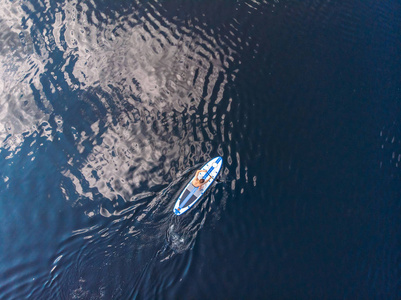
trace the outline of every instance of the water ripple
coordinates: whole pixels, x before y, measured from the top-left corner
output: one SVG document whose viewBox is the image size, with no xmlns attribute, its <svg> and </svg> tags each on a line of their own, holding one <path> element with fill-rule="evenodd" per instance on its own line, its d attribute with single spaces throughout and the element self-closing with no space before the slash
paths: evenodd
<svg viewBox="0 0 401 300">
<path fill-rule="evenodd" d="M 314 56 L 316 49 L 325 50 L 327 39 L 313 40 L 332 32 L 341 32 L 339 52 L 348 53 L 347 47 L 361 32 L 362 21 L 370 18 L 367 8 L 355 14 L 356 4 L 339 5 L 331 1 L 307 1 L 300 3 L 248 0 L 225 4 L 199 1 L 164 2 L 154 1 L 0 1 L 0 181 L 4 186 L 0 192 L 0 217 L 6 221 L 0 237 L 6 236 L 5 245 L 0 245 L 0 298 L 22 298 L 111 299 L 132 297 L 165 298 L 166 289 L 171 298 L 199 261 L 198 252 L 210 251 L 197 245 L 197 240 L 210 238 L 202 235 L 204 227 L 216 229 L 216 236 L 210 239 L 217 256 L 223 263 L 226 249 L 236 249 L 246 255 L 246 243 L 239 245 L 233 241 L 259 240 L 257 233 L 248 231 L 247 223 L 234 221 L 242 218 L 251 223 L 260 221 L 253 210 L 233 209 L 231 203 L 239 206 L 251 197 L 267 199 L 270 216 L 286 234 L 285 213 L 278 210 L 273 196 L 258 195 L 254 188 L 263 180 L 271 191 L 275 186 L 281 196 L 285 189 L 280 177 L 291 173 L 296 181 L 302 181 L 295 154 L 286 148 L 299 149 L 305 141 L 295 135 L 305 136 L 302 128 L 296 128 L 288 135 L 282 118 L 294 119 L 298 116 L 316 122 L 312 115 L 319 115 L 312 98 L 304 101 L 301 113 L 291 110 L 303 88 L 294 78 L 308 76 L 307 72 L 285 73 L 288 78 L 271 72 L 300 64 L 302 70 L 309 70 L 301 55 Z M 193 173 L 203 162 L 216 155 L 224 156 L 223 183 L 216 184 L 195 209 L 182 218 L 175 217 L 171 212 L 174 201 Z M 226 278 L 206 277 L 195 288 L 203 296 L 212 280 L 223 282 L 227 291 L 233 283 L 241 287 L 241 281 L 228 266 Z M 268 228 L 268 238 L 261 237 L 261 245 L 280 258 L 285 257 L 277 249 L 283 245 L 283 239 Z M 277 104 L 277 82 L 295 83 L 291 100 Z M 399 148 L 391 148 L 384 161 L 396 176 L 400 161 Z M 276 168 L 280 176 L 274 177 L 266 171 L 258 172 L 261 157 Z M 316 68 L 330 60 L 327 56 L 317 56 L 313 63 Z M 378 5 L 378 15 L 385 21 L 389 6 Z M 263 273 L 254 255 L 248 262 L 259 274 Z M 299 47 L 303 52 L 291 57 L 286 50 Z M 226 215 L 227 228 L 219 229 L 219 220 Z M 391 40 L 395 35 L 394 27 L 388 26 L 393 31 L 382 40 Z M 9 233 L 25 233 L 15 242 Z M 261 140 L 271 145 L 268 150 L 262 149 Z M 275 45 L 275 35 L 286 35 Z M 394 147 L 386 135 L 385 147 Z M 263 85 L 267 93 L 257 94 L 258 89 Z M 318 90 L 320 86 L 311 84 L 309 88 Z M 263 77 L 264 82 L 257 82 L 256 77 Z M 274 243 L 267 247 L 269 237 Z M 345 57 L 352 60 L 352 52 Z M 306 126 L 319 127 L 318 123 Z"/>
<path fill-rule="evenodd" d="M 192 18 L 181 14 L 181 9 L 155 1 L 126 3 L 86 2 L 72 0 L 63 2 L 35 1 L 2 2 L 0 13 L 0 66 L 1 70 L 0 131 L 2 166 L 7 171 L 2 176 L 10 194 L 15 187 L 19 173 L 13 164 L 26 168 L 24 178 L 31 186 L 17 199 L 29 198 L 29 191 L 36 190 L 39 199 L 18 230 L 23 231 L 35 219 L 40 220 L 32 230 L 35 235 L 50 224 L 58 224 L 43 239 L 44 245 L 31 255 L 33 263 L 26 265 L 13 262 L 17 267 L 1 270 L 0 274 L 15 273 L 10 281 L 18 281 L 20 285 L 1 282 L 1 297 L 19 298 L 28 295 L 35 298 L 115 298 L 149 293 L 155 296 L 178 281 L 169 279 L 177 267 L 183 279 L 192 265 L 192 252 L 198 233 L 208 219 L 215 223 L 225 208 L 230 193 L 238 189 L 242 192 L 251 175 L 239 151 L 243 142 L 250 143 L 245 133 L 252 119 L 251 112 L 236 103 L 241 96 L 226 87 L 236 79 L 240 63 L 239 52 L 250 46 L 251 38 L 242 30 L 244 14 L 246 24 L 253 14 L 264 8 L 261 2 L 249 1 L 243 13 L 217 23 L 202 13 Z M 229 166 L 223 170 L 223 176 L 229 175 L 229 169 L 235 170 L 233 183 L 216 187 L 189 219 L 177 220 L 171 214 L 173 201 L 195 168 L 215 154 L 224 156 Z M 45 214 L 50 205 L 63 216 L 63 226 L 54 214 Z M 157 276 L 159 263 L 173 265 Z M 106 274 L 117 274 L 112 282 L 105 282 Z M 28 239 L 26 244 L 35 247 L 34 239 Z M 122 274 L 131 274 L 129 278 L 121 278 Z"/>
</svg>

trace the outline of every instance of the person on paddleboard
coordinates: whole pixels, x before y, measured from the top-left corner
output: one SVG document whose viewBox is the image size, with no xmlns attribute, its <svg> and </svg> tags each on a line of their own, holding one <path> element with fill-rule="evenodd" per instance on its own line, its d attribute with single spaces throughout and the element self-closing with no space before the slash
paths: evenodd
<svg viewBox="0 0 401 300">
<path fill-rule="evenodd" d="M 204 184 L 208 182 L 212 177 L 211 178 L 210 174 L 206 180 L 202 178 L 203 176 L 202 174 L 202 177 L 200 179 L 198 178 L 200 173 L 202 172 L 206 173 L 206 171 L 204 170 L 197 170 L 194 180 L 193 179 L 192 183 L 194 187 L 200 187 L 198 188 L 202 189 Z"/>
</svg>

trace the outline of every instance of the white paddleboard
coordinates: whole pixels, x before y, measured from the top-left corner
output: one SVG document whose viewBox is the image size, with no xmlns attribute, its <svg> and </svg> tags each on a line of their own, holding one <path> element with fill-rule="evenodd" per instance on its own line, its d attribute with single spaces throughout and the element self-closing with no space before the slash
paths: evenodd
<svg viewBox="0 0 401 300">
<path fill-rule="evenodd" d="M 222 157 L 215 157 L 203 166 L 200 170 L 206 171 L 200 174 L 204 174 L 202 178 L 206 180 L 210 174 L 211 179 L 205 183 L 202 187 L 198 188 L 193 185 L 192 183 L 196 176 L 193 176 L 189 183 L 188 183 L 179 196 L 174 207 L 173 211 L 176 215 L 180 215 L 184 213 L 188 210 L 201 198 L 205 191 L 209 188 L 216 178 L 219 173 L 222 166 L 223 161 Z"/>
</svg>

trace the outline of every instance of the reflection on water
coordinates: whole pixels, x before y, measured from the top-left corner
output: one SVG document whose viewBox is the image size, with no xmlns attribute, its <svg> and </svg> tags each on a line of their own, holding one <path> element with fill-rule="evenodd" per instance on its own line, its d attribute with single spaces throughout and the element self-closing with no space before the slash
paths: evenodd
<svg viewBox="0 0 401 300">
<path fill-rule="evenodd" d="M 158 269 L 156 261 L 165 263 L 176 254 L 181 254 L 192 247 L 198 232 L 206 220 L 208 200 L 199 205 L 200 210 L 188 216 L 188 224 L 171 216 L 171 208 L 177 194 L 191 174 L 193 166 L 215 155 L 231 156 L 230 147 L 218 145 L 224 140 L 231 140 L 232 121 L 226 115 L 231 109 L 233 99 L 223 99 L 227 84 L 236 78 L 236 49 L 242 42 L 233 40 L 239 21 L 233 20 L 223 26 L 229 27 L 231 36 L 219 34 L 205 28 L 207 24 L 197 18 L 183 19 L 157 2 L 114 3 L 67 1 L 57 3 L 46 1 L 1 2 L 0 17 L 0 92 L 0 132 L 3 178 L 9 196 L 13 195 L 22 204 L 31 201 L 32 208 L 18 212 L 25 215 L 18 232 L 27 232 L 33 238 L 14 242 L 14 256 L 9 247 L 2 248 L 1 275 L 11 278 L 8 284 L 0 284 L 2 297 L 44 297 L 54 295 L 75 299 L 120 297 L 127 294 L 126 288 L 134 286 L 134 294 L 145 286 L 152 267 Z M 27 187 L 19 195 L 15 190 L 20 168 L 24 169 L 21 183 Z M 27 231 L 33 213 L 38 215 L 36 228 Z M 18 258 L 32 247 L 26 262 L 22 263 Z M 3 203 L 4 210 L 18 211 L 18 207 Z M 34 241 L 41 231 L 46 238 L 37 240 L 41 245 L 37 248 Z M 10 230 L 17 218 L 16 214 L 4 230 Z M 190 254 L 185 254 L 183 268 L 190 263 Z M 225 200 L 219 200 L 217 205 L 224 207 Z M 109 274 L 114 274 L 114 281 L 108 281 Z M 48 226 L 55 229 L 44 232 Z M 160 278 L 161 286 L 166 278 Z"/>
<path fill-rule="evenodd" d="M 362 1 L 345 4 L 330 0 L 294 2 L 272 0 L 214 1 L 98 1 L 0 0 L 0 221 L 0 299 L 78 299 L 175 298 L 179 291 L 184 298 L 196 295 L 200 298 L 261 298 L 266 295 L 280 295 L 285 298 L 302 295 L 341 297 L 357 290 L 354 284 L 359 279 L 361 290 L 368 285 L 376 295 L 388 295 L 398 287 L 376 278 L 398 277 L 389 268 L 398 257 L 397 246 L 381 238 L 375 243 L 365 237 L 377 233 L 356 217 L 375 214 L 368 209 L 378 206 L 383 214 L 377 217 L 385 229 L 395 228 L 397 207 L 390 213 L 386 204 L 399 187 L 393 180 L 380 205 L 372 202 L 373 187 L 378 181 L 375 166 L 370 169 L 371 178 L 359 176 L 358 167 L 374 160 L 380 162 L 380 170 L 397 180 L 400 161 L 400 136 L 397 123 L 379 127 L 380 157 L 365 154 L 361 139 L 366 139 L 368 123 L 370 108 L 379 124 L 382 117 L 376 110 L 380 84 L 389 90 L 388 98 L 397 98 L 398 85 L 387 78 L 399 78 L 392 59 L 397 56 L 398 23 L 388 11 L 398 11 L 396 3 L 374 4 Z M 196 169 L 209 159 L 221 155 L 225 162 L 220 179 L 192 210 L 179 218 L 171 212 L 175 200 Z M 384 263 L 371 264 L 371 257 L 383 258 L 382 252 L 388 253 Z M 399 232 L 377 228 L 391 237 Z M 313 287 L 313 294 L 304 291 L 304 287 Z M 339 268 L 331 279 L 334 264 Z M 337 289 L 347 285 L 349 290 Z"/>
</svg>

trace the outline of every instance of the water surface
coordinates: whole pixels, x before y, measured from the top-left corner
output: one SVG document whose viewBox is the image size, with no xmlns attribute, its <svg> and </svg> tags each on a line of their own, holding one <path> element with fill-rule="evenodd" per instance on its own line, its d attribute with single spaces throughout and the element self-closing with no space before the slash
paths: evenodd
<svg viewBox="0 0 401 300">
<path fill-rule="evenodd" d="M 396 2 L 284 1 L 110 1 L 9 1 L 0 0 L 0 299 L 189 299 L 396 299 L 400 293 L 400 177 L 401 141 L 399 95 L 401 73 L 399 47 L 400 4 Z M 179 218 L 172 213 L 176 197 L 198 167 L 217 154 L 225 160 L 219 181 L 192 210 Z"/>
</svg>

